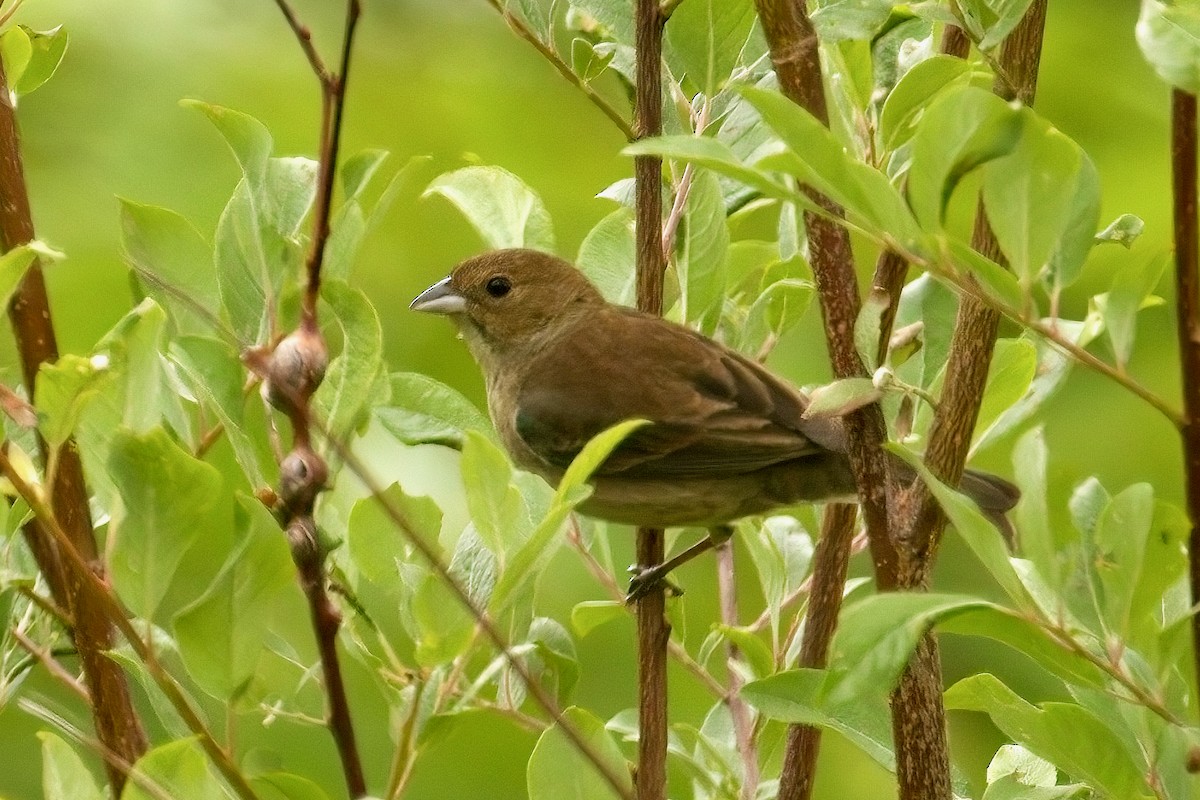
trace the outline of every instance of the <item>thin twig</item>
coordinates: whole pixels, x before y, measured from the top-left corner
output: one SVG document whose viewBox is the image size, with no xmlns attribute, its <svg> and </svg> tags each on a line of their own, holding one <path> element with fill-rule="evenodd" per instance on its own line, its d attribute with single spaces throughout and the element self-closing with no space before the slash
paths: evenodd
<svg viewBox="0 0 1200 800">
<path fill-rule="evenodd" d="M 533 46 L 566 80 L 582 92 L 592 104 L 598 108 L 621 132 L 628 141 L 634 141 L 637 137 L 633 127 L 607 100 L 598 93 L 561 58 L 553 48 L 545 42 L 517 16 L 511 13 L 501 0 L 486 0 L 502 17 L 513 32 Z"/>
<path fill-rule="evenodd" d="M 26 636 L 17 628 L 13 626 L 11 633 L 20 645 L 24 649 L 45 668 L 50 675 L 55 678 L 80 698 L 89 707 L 92 701 L 91 696 L 86 687 L 59 662 L 49 650 L 42 649 L 33 641 Z"/>
<path fill-rule="evenodd" d="M 303 24 L 294 10 L 286 0 L 275 0 L 277 4 L 295 35 L 314 72 L 324 87 L 330 86 L 334 79 L 314 45 L 311 32 L 307 25 Z"/>
<path fill-rule="evenodd" d="M 740 796 L 743 800 L 752 800 L 756 795 L 760 778 L 757 747 L 754 738 L 754 720 L 748 704 L 741 698 L 740 693 L 744 680 L 740 671 L 743 658 L 737 645 L 732 639 L 726 638 L 726 648 L 730 690 L 728 707 L 731 717 L 736 745 L 743 767 L 742 785 Z M 721 623 L 731 629 L 737 628 L 739 624 L 736 595 L 736 578 L 733 545 L 731 541 L 726 541 L 715 548 Z"/>
<path fill-rule="evenodd" d="M 16 588 L 19 594 L 25 597 L 48 614 L 55 618 L 67 628 L 73 627 L 73 621 L 69 613 L 55 602 L 52 598 L 48 598 L 35 591 L 33 587 L 25 584 L 18 584 Z"/>
<path fill-rule="evenodd" d="M 688 163 L 680 180 L 671 210 L 663 226 L 662 245 L 664 261 L 670 261 L 675 245 L 676 232 L 685 212 L 695 172 L 695 164 Z M 698 136 L 702 135 L 708 124 L 711 105 L 711 100 L 705 97 L 699 110 L 693 113 L 694 133 Z"/>
</svg>

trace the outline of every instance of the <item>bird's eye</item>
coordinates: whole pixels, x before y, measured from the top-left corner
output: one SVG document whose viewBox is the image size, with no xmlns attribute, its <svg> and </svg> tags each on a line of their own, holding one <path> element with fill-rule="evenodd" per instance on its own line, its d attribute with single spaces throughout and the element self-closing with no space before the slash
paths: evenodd
<svg viewBox="0 0 1200 800">
<path fill-rule="evenodd" d="M 498 298 L 502 297 L 508 294 L 512 288 L 511 283 L 508 278 L 501 276 L 495 276 L 488 280 L 485 286 L 487 293 L 493 297 Z"/>
</svg>

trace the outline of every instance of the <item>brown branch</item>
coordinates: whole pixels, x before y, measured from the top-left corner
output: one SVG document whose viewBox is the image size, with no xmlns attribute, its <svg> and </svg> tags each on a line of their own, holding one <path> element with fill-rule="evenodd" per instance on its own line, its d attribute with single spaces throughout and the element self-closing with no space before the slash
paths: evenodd
<svg viewBox="0 0 1200 800">
<path fill-rule="evenodd" d="M 57 604 L 68 611 L 75 624 L 71 632 L 82 663 L 86 682 L 94 702 L 90 709 L 97 734 L 104 746 L 133 763 L 147 750 L 147 739 L 131 700 L 127 680 L 117 664 L 106 656 L 113 640 L 111 622 L 90 603 L 80 602 L 78 580 L 65 569 L 57 548 L 35 520 L 24 527 L 24 536 Z M 53 363 L 59 356 L 44 278 L 36 257 L 11 299 L 8 310 L 20 356 L 28 396 L 33 401 L 38 370 L 43 363 Z M 0 178 L 0 246 L 5 252 L 33 240 L 34 232 L 19 143 L 16 119 L 3 69 L 0 65 Z M 57 459 L 57 469 L 50 500 L 55 514 L 69 533 L 69 541 L 90 563 L 100 564 L 90 513 L 88 495 L 79 452 L 71 439 L 54 454 L 40 435 L 38 439 L 43 463 Z M 119 795 L 126 779 L 123 774 L 109 765 L 108 774 L 114 796 Z"/>
<path fill-rule="evenodd" d="M 743 772 L 740 797 L 744 800 L 754 800 L 760 779 L 757 748 L 754 736 L 754 720 L 748 704 L 739 696 L 744 681 L 738 667 L 743 660 L 740 650 L 733 640 L 727 638 L 726 642 L 728 671 L 730 688 L 728 706 L 731 717 L 737 750 L 742 760 Z M 733 545 L 730 539 L 715 548 L 721 622 L 730 629 L 739 626 L 736 593 L 736 580 Z"/>
<path fill-rule="evenodd" d="M 1176 282 L 1177 327 L 1182 377 L 1185 423 L 1181 430 L 1184 458 L 1187 505 L 1191 528 L 1189 536 L 1189 572 L 1192 603 L 1200 602 L 1200 264 L 1197 259 L 1200 242 L 1197 215 L 1197 103 L 1195 95 L 1176 88 L 1172 94 L 1172 160 Z M 1200 615 L 1192 614 L 1193 652 L 1197 675 L 1200 680 Z"/>
<path fill-rule="evenodd" d="M 98 576 L 76 548 L 52 508 L 39 490 L 29 484 L 12 465 L 4 448 L 0 446 L 0 474 L 10 481 L 18 495 L 28 503 L 39 524 L 39 530 L 56 546 L 64 568 L 76 589 L 77 608 L 91 608 L 96 616 L 110 621 L 114 624 L 187 727 L 194 733 L 208 756 L 242 800 L 257 800 L 257 796 L 235 763 L 230 753 L 219 744 L 181 688 L 163 668 L 150 648 L 138 632 L 110 586 Z M 88 686 L 94 697 L 95 688 Z"/>
<path fill-rule="evenodd" d="M 938 639 L 931 633 L 923 637 L 892 695 L 893 736 L 896 746 L 900 800 L 950 800 L 952 793 Z M 957 485 L 962 475 L 983 395 L 1001 314 L 967 294 L 961 300 L 946 366 L 947 379 L 933 417 L 924 460 L 933 474 L 950 485 Z M 921 590 L 926 588 L 946 518 L 924 482 L 917 480 L 897 497 L 897 532 L 904 545 L 900 588 Z M 1032 104 L 1045 24 L 1046 0 L 1036 0 L 1003 45 L 995 92 L 1004 98 Z M 1001 264 L 1003 256 L 981 206 L 977 212 L 972 244 L 979 253 Z M 947 36 L 947 45 L 961 49 L 961 39 Z"/>
<path fill-rule="evenodd" d="M 513 32 L 533 46 L 555 69 L 561 76 L 574 86 L 619 129 L 628 142 L 637 138 L 634 128 L 606 99 L 597 92 L 560 57 L 553 47 L 545 42 L 521 19 L 510 12 L 502 0 L 486 0 L 501 16 Z"/>
<path fill-rule="evenodd" d="M 276 346 L 266 367 L 268 400 L 287 414 L 293 431 L 293 449 L 280 459 L 279 516 L 283 521 L 302 590 L 307 598 L 323 676 L 327 702 L 328 728 L 338 750 L 347 790 L 352 799 L 368 794 L 337 651 L 337 637 L 342 617 L 325 589 L 325 551 L 319 541 L 313 515 L 316 498 L 325 487 L 328 468 L 322 457 L 311 448 L 310 400 L 323 379 L 328 357 L 326 346 L 317 323 L 317 310 L 324 253 L 328 237 L 348 74 L 355 32 L 361 13 L 361 0 L 348 0 L 338 75 L 331 74 L 312 44 L 310 30 L 302 23 L 285 0 L 277 0 L 311 65 L 321 87 L 322 107 L 317 183 L 310 248 L 306 258 L 307 277 L 299 328 Z"/>
<path fill-rule="evenodd" d="M 665 588 L 660 582 L 637 600 L 639 717 L 638 762 L 636 777 L 638 800 L 666 800 L 667 720 L 667 657 L 670 628 L 665 616 Z M 635 187 L 637 305 L 640 310 L 654 314 L 662 314 L 664 259 L 662 244 L 662 160 L 654 156 L 637 156 L 634 163 Z M 664 19 L 660 12 L 658 0 L 635 0 L 636 39 L 636 74 L 634 128 L 637 138 L 653 137 L 662 133 L 661 59 Z M 664 562 L 664 530 L 640 527 L 637 531 L 636 555 L 639 568 L 647 569 Z"/>
</svg>

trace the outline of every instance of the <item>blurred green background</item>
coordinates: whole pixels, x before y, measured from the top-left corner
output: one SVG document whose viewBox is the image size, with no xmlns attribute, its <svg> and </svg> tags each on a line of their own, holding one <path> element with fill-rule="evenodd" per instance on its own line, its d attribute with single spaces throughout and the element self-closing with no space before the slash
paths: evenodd
<svg viewBox="0 0 1200 800">
<path fill-rule="evenodd" d="M 314 154 L 319 101 L 314 77 L 271 0 L 132 0 L 114 1 L 29 0 L 18 19 L 35 28 L 67 25 L 72 42 L 58 76 L 19 107 L 29 187 L 39 236 L 69 255 L 48 274 L 62 350 L 83 353 L 131 306 L 127 275 L 119 251 L 118 196 L 177 209 L 209 237 L 238 173 L 224 145 L 204 117 L 177 104 L 181 98 L 197 98 L 249 112 L 270 126 L 280 155 Z M 590 227 L 613 207 L 594 195 L 631 171 L 619 136 L 605 118 L 508 29 L 484 0 L 366 0 L 347 102 L 343 154 L 374 146 L 394 153 L 393 170 L 414 155 L 432 155 L 431 175 L 469 163 L 497 164 L 519 175 L 541 194 L 554 220 L 561 254 L 571 258 Z M 1130 252 L 1110 245 L 1096 250 L 1083 279 L 1065 299 L 1064 316 L 1079 316 L 1113 269 L 1129 260 L 1159 258 L 1169 249 L 1168 92 L 1143 63 L 1133 39 L 1137 0 L 1051 0 L 1037 101 L 1039 111 L 1088 150 L 1103 177 L 1105 223 L 1123 211 L 1143 217 L 1147 231 Z M 428 373 L 482 402 L 480 377 L 446 322 L 407 312 L 409 299 L 482 245 L 460 216 L 442 199 L 421 200 L 416 192 L 401 197 L 366 244 L 355 278 L 381 312 L 390 367 Z M 1148 480 L 1167 501 L 1181 498 L 1178 445 L 1173 428 L 1147 406 L 1101 377 L 1077 369 L 1042 421 L 1050 448 L 1051 505 L 1062 509 L 1074 483 L 1095 473 L 1111 489 Z M 435 746 L 417 768 L 409 798 L 513 798 L 524 796 L 524 764 L 533 737 L 499 720 L 481 715 Z M 635 704 L 633 625 L 624 621 L 604 626 L 578 643 L 584 671 L 576 699 L 605 717 Z M 12 707 L 0 709 L 0 794 L 18 800 L 40 797 L 36 725 Z M 981 670 L 999 673 L 1034 701 L 1056 690 L 1017 655 L 975 641 L 945 637 L 947 681 Z M 1169 305 L 1144 313 L 1131 372 L 1166 397 L 1178 396 L 1172 312 Z M 891 779 L 831 735 L 824 746 L 818 797 L 889 798 Z M 333 751 L 323 732 L 280 723 L 273 729 L 243 735 L 281 752 L 285 765 L 314 776 L 337 774 Z M 773 368 L 803 384 L 829 374 L 815 314 L 773 355 Z M 958 763 L 976 783 L 1000 738 L 983 717 L 957 713 L 950 720 Z M 544 585 L 549 611 L 562 620 L 575 602 L 604 596 L 573 558 L 562 556 L 553 563 Z M 688 643 L 699 644 L 715 615 L 710 561 L 700 560 L 677 576 L 687 588 Z M 382 780 L 389 755 L 385 711 L 357 705 L 357 724 L 374 784 Z M 376 456 L 381 468 L 435 482 L 453 474 L 453 459 L 424 449 Z M 328 54 L 341 36 L 342 4 L 333 0 L 297 0 L 296 7 Z M 976 588 L 987 580 L 951 536 L 939 567 L 938 585 L 948 590 Z M 672 674 L 673 718 L 698 725 L 708 705 L 707 697 L 682 674 Z M 982 453 L 979 465 L 1009 475 L 1009 440 Z M 13 363 L 11 336 L 0 338 L 0 363 Z M 614 542 L 619 559 L 633 561 L 629 539 Z M 758 613 L 747 594 L 744 614 Z"/>
</svg>

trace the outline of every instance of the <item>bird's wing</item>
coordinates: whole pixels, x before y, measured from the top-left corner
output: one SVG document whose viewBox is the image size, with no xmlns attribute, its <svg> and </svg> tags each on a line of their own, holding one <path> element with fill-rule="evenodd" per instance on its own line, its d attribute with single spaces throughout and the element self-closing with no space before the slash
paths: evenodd
<svg viewBox="0 0 1200 800">
<path fill-rule="evenodd" d="M 709 339 L 660 319 L 613 307 L 598 315 L 593 325 L 581 326 L 530 362 L 518 395 L 514 418 L 516 433 L 535 454 L 556 467 L 565 467 L 594 435 L 616 423 L 631 418 L 646 418 L 652 423 L 633 432 L 600 467 L 597 474 L 618 474 L 630 477 L 701 477 L 746 473 L 785 461 L 842 447 L 840 424 L 828 421 L 815 422 L 801 419 L 807 401 L 802 394 L 755 363 Z"/>
</svg>

